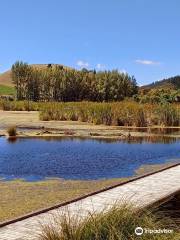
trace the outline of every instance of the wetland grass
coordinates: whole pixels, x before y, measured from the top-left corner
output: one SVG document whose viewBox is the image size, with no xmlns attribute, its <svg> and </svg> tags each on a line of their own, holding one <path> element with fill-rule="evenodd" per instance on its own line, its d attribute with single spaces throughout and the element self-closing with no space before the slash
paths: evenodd
<svg viewBox="0 0 180 240">
<path fill-rule="evenodd" d="M 116 126 L 127 126 L 142 127 L 151 126 L 155 125 L 161 127 L 176 126 L 180 126 L 180 104 L 141 104 L 134 101 L 126 100 L 119 102 L 56 102 L 39 102 L 17 101 L 0 101 L 0 109 L 7 111 L 39 111 L 39 116 L 40 120 L 47 121 L 53 120 L 66 121 L 78 121 L 91 123 L 96 124 L 100 124 Z"/>
<path fill-rule="evenodd" d="M 80 102 L 58 103 L 50 103 L 44 104 L 40 110 L 40 120 L 49 121 L 47 120 L 80 121 L 87 122 L 95 124 L 100 124 L 116 126 L 125 126 L 144 127 L 148 126 L 157 125 L 161 127 L 176 126 L 180 126 L 180 109 L 179 105 L 171 104 L 162 105 L 156 104 L 141 104 L 131 101 L 124 101 L 120 102 L 105 103 L 87 102 Z"/>
</svg>

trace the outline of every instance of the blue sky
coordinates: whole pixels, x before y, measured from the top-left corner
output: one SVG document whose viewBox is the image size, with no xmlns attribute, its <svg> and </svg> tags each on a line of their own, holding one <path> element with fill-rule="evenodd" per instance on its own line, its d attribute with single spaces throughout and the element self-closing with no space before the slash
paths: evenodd
<svg viewBox="0 0 180 240">
<path fill-rule="evenodd" d="M 22 60 L 29 63 L 59 63 L 77 68 L 86 67 L 90 69 L 118 69 L 121 71 L 126 71 L 130 74 L 135 76 L 139 85 L 149 83 L 163 78 L 180 74 L 180 0 L 48 0 L 31 0 L 27 1 L 21 0 L 1 0 L 0 3 L 1 12 L 0 17 L 0 72 L 7 71 L 16 60 Z"/>
</svg>

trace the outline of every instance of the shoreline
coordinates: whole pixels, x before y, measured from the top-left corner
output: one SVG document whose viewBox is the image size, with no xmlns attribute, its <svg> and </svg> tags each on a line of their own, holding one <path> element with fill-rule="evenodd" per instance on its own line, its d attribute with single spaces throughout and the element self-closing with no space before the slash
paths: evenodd
<svg viewBox="0 0 180 240">
<path fill-rule="evenodd" d="M 96 139 L 102 138 L 122 140 L 127 139 L 130 137 L 134 138 L 137 137 L 161 137 L 163 136 L 180 138 L 180 127 L 174 127 L 152 126 L 144 127 L 122 126 L 118 126 L 96 125 L 90 123 L 75 121 L 43 121 L 39 120 L 39 112 L 15 111 L 0 111 L 0 136 L 8 137 L 7 129 L 12 126 L 16 126 L 18 134 L 16 138 L 31 137 L 75 137 L 98 138 Z M 177 129 L 178 134 L 172 134 Z M 163 133 L 166 131 L 173 132 L 171 133 Z"/>
<path fill-rule="evenodd" d="M 25 181 L 22 179 L 17 179 L 9 181 L 0 181 L 0 185 L 1 189 L 4 193 L 0 201 L 2 208 L 0 211 L 1 215 L 0 220 L 1 225 L 6 222 L 21 218 L 21 216 L 26 216 L 30 214 L 34 214 L 39 211 L 43 209 L 51 208 L 56 205 L 66 203 L 69 201 L 75 201 L 76 198 L 83 198 L 87 195 L 92 195 L 98 192 L 104 191 L 106 189 L 110 189 L 115 186 L 121 185 L 134 180 L 141 178 L 145 175 L 146 176 L 159 172 L 172 167 L 176 164 L 174 163 L 170 162 L 168 163 L 153 165 L 149 165 L 144 168 L 144 164 L 134 172 L 136 174 L 130 177 L 105 179 L 93 180 L 66 180 L 58 178 L 54 178 L 33 182 Z M 16 192 L 17 187 L 20 191 Z M 29 197 L 27 202 L 26 196 Z M 42 200 L 46 198 L 45 202 Z M 9 199 L 9 195 L 11 196 Z"/>
</svg>

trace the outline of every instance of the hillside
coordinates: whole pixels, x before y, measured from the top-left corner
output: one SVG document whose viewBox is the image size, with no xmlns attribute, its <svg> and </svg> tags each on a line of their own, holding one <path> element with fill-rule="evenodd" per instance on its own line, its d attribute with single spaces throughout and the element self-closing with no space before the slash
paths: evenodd
<svg viewBox="0 0 180 240">
<path fill-rule="evenodd" d="M 146 85 L 141 87 L 142 91 L 144 88 L 145 90 L 158 89 L 162 88 L 165 89 L 170 89 L 175 90 L 180 89 L 180 77 L 179 75 L 174 77 L 173 77 L 161 80 L 162 81 L 158 81 L 151 83 L 153 84 Z"/>
<path fill-rule="evenodd" d="M 11 75 L 11 71 L 9 70 L 1 74 L 0 75 L 0 85 L 9 86 L 13 86 Z"/>
<path fill-rule="evenodd" d="M 7 86 L 13 87 L 11 86 L 13 86 L 11 74 L 11 70 L 9 70 L 5 72 L 0 74 L 0 85 Z M 48 64 L 32 64 L 30 65 L 36 68 L 42 69 L 48 67 Z M 71 67 L 64 66 L 60 64 L 50 64 L 53 66 L 57 65 L 62 66 L 65 68 L 69 68 Z"/>
</svg>

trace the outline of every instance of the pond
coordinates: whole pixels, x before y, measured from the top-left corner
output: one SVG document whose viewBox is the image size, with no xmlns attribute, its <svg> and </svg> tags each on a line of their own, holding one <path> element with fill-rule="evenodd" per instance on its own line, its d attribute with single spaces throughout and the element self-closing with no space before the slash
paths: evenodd
<svg viewBox="0 0 180 240">
<path fill-rule="evenodd" d="M 122 141 L 118 140 L 114 141 L 110 140 L 85 139 L 75 138 L 20 138 L 13 142 L 8 141 L 7 139 L 2 137 L 0 140 L 0 179 L 9 180 L 18 178 L 22 178 L 31 181 L 35 181 L 47 178 L 53 178 L 55 177 L 67 179 L 73 179 L 90 180 L 116 178 L 127 177 L 134 175 L 136 170 L 142 165 L 147 164 L 160 164 L 173 161 L 175 162 L 180 161 L 180 139 L 176 138 L 156 138 L 156 140 L 147 138 L 147 139 L 140 138 L 129 141 Z"/>
</svg>

